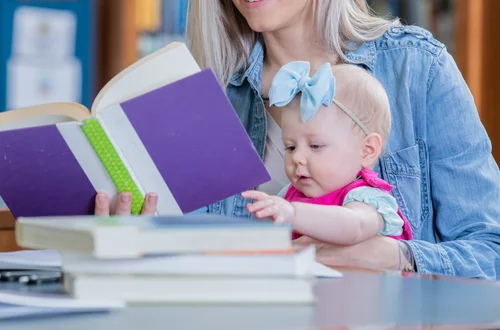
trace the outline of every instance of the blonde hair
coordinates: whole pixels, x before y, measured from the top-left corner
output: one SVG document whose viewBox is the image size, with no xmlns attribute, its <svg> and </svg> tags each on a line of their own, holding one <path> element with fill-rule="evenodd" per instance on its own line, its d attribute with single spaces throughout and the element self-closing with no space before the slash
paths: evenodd
<svg viewBox="0 0 500 330">
<path fill-rule="evenodd" d="M 198 63 L 203 68 L 211 67 L 223 86 L 227 86 L 232 75 L 237 72 L 245 69 L 248 65 L 248 57 L 258 38 L 258 34 L 251 29 L 244 18 L 233 4 L 232 0 L 190 0 L 188 9 L 187 44 Z M 347 60 L 344 51 L 352 48 L 351 42 L 357 45 L 367 41 L 374 40 L 383 35 L 390 26 L 399 24 L 399 20 L 390 20 L 376 16 L 370 9 L 365 0 L 313 0 L 318 2 L 316 25 L 318 36 L 322 41 L 328 52 L 339 54 L 343 60 Z"/>
<path fill-rule="evenodd" d="M 380 135 L 384 146 L 386 145 L 389 138 L 391 127 L 391 116 L 389 98 L 382 84 L 371 74 L 367 71 L 354 65 L 344 64 L 332 66 L 332 72 L 336 80 L 336 84 L 335 98 L 356 116 L 368 129 L 369 133 L 376 133 Z M 354 129 L 362 130 L 353 122 Z"/>
</svg>

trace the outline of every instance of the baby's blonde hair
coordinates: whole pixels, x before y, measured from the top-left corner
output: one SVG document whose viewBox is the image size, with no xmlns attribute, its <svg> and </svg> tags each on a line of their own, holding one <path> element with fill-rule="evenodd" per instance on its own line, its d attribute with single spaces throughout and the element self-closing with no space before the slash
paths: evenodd
<svg viewBox="0 0 500 330">
<path fill-rule="evenodd" d="M 369 133 L 375 133 L 380 134 L 384 148 L 389 138 L 391 127 L 391 117 L 389 100 L 386 91 L 380 82 L 371 74 L 365 70 L 355 65 L 348 64 L 332 65 L 332 72 L 336 80 L 336 88 L 334 98 L 340 102 L 358 118 L 368 129 Z M 353 120 L 353 128 L 361 130 Z"/>
</svg>

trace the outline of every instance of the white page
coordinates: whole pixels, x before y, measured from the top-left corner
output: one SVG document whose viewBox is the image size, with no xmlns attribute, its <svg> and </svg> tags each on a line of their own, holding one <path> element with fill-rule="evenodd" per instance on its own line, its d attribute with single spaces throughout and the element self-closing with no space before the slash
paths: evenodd
<svg viewBox="0 0 500 330">
<path fill-rule="evenodd" d="M 76 310 L 73 308 L 59 308 L 55 309 L 38 307 L 28 307 L 20 306 L 5 304 L 0 303 L 0 320 L 5 319 L 13 319 L 25 317 L 56 315 L 60 315 L 65 314 L 79 312 L 107 312 L 107 309 L 94 309 Z"/>
<path fill-rule="evenodd" d="M 125 305 L 123 301 L 116 300 L 96 299 L 77 299 L 65 294 L 61 292 L 30 292 L 11 290 L 0 290 L 0 304 L 30 307 L 54 308 L 71 309 L 111 309 L 124 307 Z"/>
<path fill-rule="evenodd" d="M 75 299 L 62 293 L 54 293 L 10 291 L 0 291 L 0 319 L 8 319 L 17 318 L 25 316 L 46 315 L 54 315 L 72 313 L 104 312 L 125 307 L 125 303 L 117 300 L 91 299 Z"/>
<path fill-rule="evenodd" d="M 103 88 L 96 97 L 92 106 L 92 114 L 95 114 L 109 107 L 126 101 L 150 91 L 195 74 L 201 70 L 192 55 L 184 44 L 177 44 L 173 43 L 166 46 L 160 50 L 146 57 L 141 59 L 117 75 L 107 84 Z"/>
<path fill-rule="evenodd" d="M 55 269 L 61 267 L 61 256 L 56 250 L 29 250 L 27 251 L 23 251 L 0 253 L 0 270 L 5 269 L 16 269 L 20 270 L 27 269 L 38 269 L 42 270 L 47 269 Z"/>
</svg>

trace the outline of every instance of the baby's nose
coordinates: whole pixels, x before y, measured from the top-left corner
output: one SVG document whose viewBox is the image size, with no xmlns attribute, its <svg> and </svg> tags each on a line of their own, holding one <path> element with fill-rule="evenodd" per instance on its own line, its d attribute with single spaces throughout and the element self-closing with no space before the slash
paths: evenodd
<svg viewBox="0 0 500 330">
<path fill-rule="evenodd" d="M 307 159 L 304 153 L 300 152 L 299 150 L 295 150 L 295 151 L 292 158 L 294 163 L 302 165 L 306 165 L 307 161 Z"/>
</svg>

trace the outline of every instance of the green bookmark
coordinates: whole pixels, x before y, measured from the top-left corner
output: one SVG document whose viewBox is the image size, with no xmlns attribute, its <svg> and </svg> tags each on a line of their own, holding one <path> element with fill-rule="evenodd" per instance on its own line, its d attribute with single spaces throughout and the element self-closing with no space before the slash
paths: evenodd
<svg viewBox="0 0 500 330">
<path fill-rule="evenodd" d="M 118 192 L 130 192 L 132 196 L 132 203 L 131 210 L 132 214 L 136 215 L 140 213 L 145 199 L 132 179 L 130 174 L 108 137 L 103 128 L 97 119 L 89 119 L 82 125 L 82 129 L 87 138 L 116 187 Z"/>
</svg>

